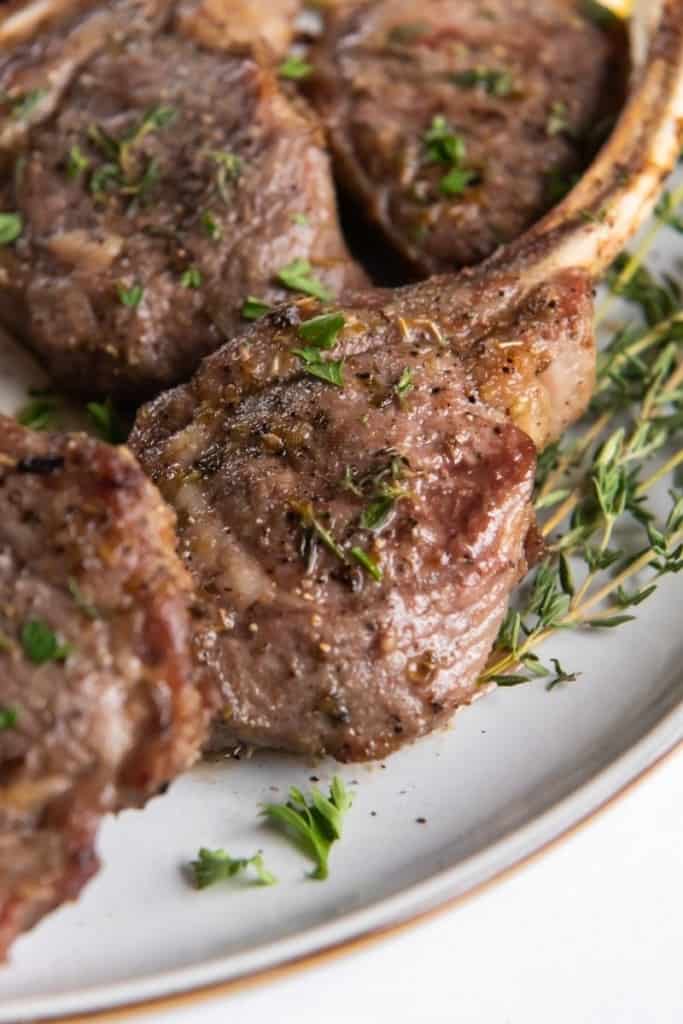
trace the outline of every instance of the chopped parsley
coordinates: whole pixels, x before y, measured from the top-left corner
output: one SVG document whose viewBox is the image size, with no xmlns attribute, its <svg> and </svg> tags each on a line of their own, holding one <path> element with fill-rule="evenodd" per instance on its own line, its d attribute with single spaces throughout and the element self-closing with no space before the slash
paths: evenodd
<svg viewBox="0 0 683 1024">
<path fill-rule="evenodd" d="M 37 88 L 12 98 L 12 117 L 17 120 L 26 121 L 41 101 L 47 94 L 47 90 L 41 88 Z"/>
<path fill-rule="evenodd" d="M 439 187 L 442 194 L 449 196 L 461 195 L 468 186 L 479 180 L 478 172 L 465 166 L 467 151 L 465 139 L 460 135 L 452 131 L 443 115 L 435 115 L 429 129 L 425 134 L 423 140 L 427 155 L 428 162 L 441 164 L 450 167 L 449 171 L 441 178 Z"/>
<path fill-rule="evenodd" d="M 78 145 L 74 145 L 70 149 L 67 162 L 67 174 L 72 179 L 78 179 L 82 173 L 89 169 L 91 161 L 82 151 Z"/>
<path fill-rule="evenodd" d="M 254 296 L 249 296 L 245 301 L 242 307 L 241 314 L 244 320 L 255 321 L 260 319 L 272 311 L 272 306 L 264 300 Z"/>
<path fill-rule="evenodd" d="M 514 89 L 514 80 L 511 72 L 507 70 L 478 67 L 454 73 L 450 76 L 453 82 L 460 87 L 466 89 L 480 88 L 489 95 L 501 98 L 510 96 Z"/>
<path fill-rule="evenodd" d="M 292 55 L 279 65 L 279 74 L 281 78 L 296 81 L 300 81 L 309 77 L 314 70 L 314 66 L 298 56 Z"/>
<path fill-rule="evenodd" d="M 559 101 L 552 104 L 551 111 L 546 124 L 546 128 L 547 134 L 551 137 L 570 132 L 571 126 L 568 118 L 569 112 L 566 103 Z"/>
<path fill-rule="evenodd" d="M 322 302 L 330 302 L 334 297 L 333 293 L 313 274 L 313 269 L 309 261 L 302 259 L 296 259 L 278 271 L 277 279 L 283 286 L 292 291 L 312 296 Z"/>
<path fill-rule="evenodd" d="M 0 246 L 11 244 L 19 238 L 23 230 L 23 220 L 21 215 L 16 212 L 7 212 L 5 213 L 0 213 Z"/>
<path fill-rule="evenodd" d="M 334 348 L 338 335 L 345 325 L 345 317 L 341 312 L 319 315 L 301 324 L 298 333 L 300 338 L 309 343 L 309 347 L 292 350 L 303 362 L 307 373 L 337 387 L 344 387 L 343 360 L 332 360 L 323 358 L 322 352 Z"/>
<path fill-rule="evenodd" d="M 288 802 L 281 804 L 268 803 L 263 806 L 262 813 L 270 823 L 284 831 L 316 866 L 310 877 L 319 880 L 325 880 L 329 874 L 328 860 L 332 846 L 342 835 L 344 817 L 352 805 L 352 797 L 347 791 L 341 778 L 335 776 L 330 787 L 329 797 L 325 797 L 317 788 L 313 788 L 308 797 L 296 787 L 290 787 Z"/>
<path fill-rule="evenodd" d="M 258 853 L 250 858 L 232 858 L 223 850 L 210 850 L 203 848 L 199 850 L 198 859 L 191 864 L 196 887 L 201 890 L 223 881 L 231 879 L 241 872 L 245 873 L 252 869 L 255 875 L 254 885 L 268 886 L 276 884 L 277 880 L 275 876 L 265 868 L 262 855 Z"/>
<path fill-rule="evenodd" d="M 192 265 L 186 269 L 181 276 L 181 285 L 188 289 L 196 289 L 200 288 L 203 281 L 203 278 L 200 270 L 196 265 Z"/>
<path fill-rule="evenodd" d="M 211 211 L 206 210 L 201 213 L 200 221 L 202 229 L 207 237 L 213 240 L 220 240 L 222 237 L 222 230 L 221 226 Z"/>
<path fill-rule="evenodd" d="M 67 644 L 61 644 L 53 630 L 43 620 L 35 619 L 27 621 L 22 628 L 20 636 L 21 644 L 25 654 L 34 664 L 39 665 L 53 661 L 64 661 L 72 649 Z"/>
<path fill-rule="evenodd" d="M 117 288 L 118 296 L 121 303 L 128 308 L 135 309 L 139 306 L 144 294 L 144 289 L 139 283 L 135 283 L 130 288 L 126 288 L 123 284 L 119 284 Z"/>
<path fill-rule="evenodd" d="M 403 371 L 400 378 L 394 388 L 395 393 L 400 400 L 402 400 L 412 391 L 414 387 L 412 370 L 407 366 Z"/>
<path fill-rule="evenodd" d="M 16 726 L 18 719 L 18 714 L 15 709 L 2 706 L 0 706 L 0 731 L 10 729 Z"/>
</svg>

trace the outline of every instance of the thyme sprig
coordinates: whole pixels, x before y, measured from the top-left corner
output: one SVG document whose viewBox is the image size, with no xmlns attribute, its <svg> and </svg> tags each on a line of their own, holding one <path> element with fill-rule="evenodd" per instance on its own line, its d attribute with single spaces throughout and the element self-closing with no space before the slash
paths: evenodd
<svg viewBox="0 0 683 1024">
<path fill-rule="evenodd" d="M 683 234 L 683 186 L 665 195 L 657 209 L 657 221 L 633 256 L 621 256 L 607 278 L 613 297 L 618 295 L 639 308 L 641 319 L 618 331 L 599 355 L 597 385 L 589 413 L 578 432 L 548 449 L 539 459 L 536 500 L 542 533 L 548 541 L 547 556 L 515 606 L 508 612 L 481 683 L 513 687 L 542 677 L 549 680 L 548 689 L 573 681 L 577 675 L 554 660 L 544 665 L 535 649 L 562 630 L 617 628 L 633 620 L 633 611 L 652 597 L 662 576 L 683 571 L 683 496 L 673 485 L 673 473 L 683 465 L 683 300 L 676 280 L 653 274 L 643 263 L 663 225 Z M 671 481 L 669 512 L 662 518 L 651 501 L 652 491 L 665 480 Z M 602 305 L 599 317 L 603 319 L 610 301 Z"/>
</svg>

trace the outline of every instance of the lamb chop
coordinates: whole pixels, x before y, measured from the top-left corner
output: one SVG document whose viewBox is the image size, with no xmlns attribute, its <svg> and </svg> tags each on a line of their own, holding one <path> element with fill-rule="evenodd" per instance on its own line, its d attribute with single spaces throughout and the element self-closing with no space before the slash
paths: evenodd
<svg viewBox="0 0 683 1024">
<path fill-rule="evenodd" d="M 395 248 L 422 274 L 443 272 L 480 261 L 504 242 L 512 241 L 551 207 L 596 150 L 595 128 L 617 109 L 621 98 L 618 49 L 608 35 L 581 14 L 578 0 L 428 0 L 418 7 L 410 0 L 348 0 L 325 8 L 325 33 L 313 57 L 312 98 L 325 123 L 341 180 Z"/>
<path fill-rule="evenodd" d="M 28 431 L 6 417 L 0 417 L 0 961 L 15 937 L 60 904 L 75 897 L 99 866 L 94 844 L 99 821 L 104 813 L 142 804 L 196 759 L 205 734 L 205 711 L 194 681 L 189 652 L 189 579 L 175 553 L 174 517 L 130 454 L 81 435 L 46 436 Z"/>
<path fill-rule="evenodd" d="M 235 46 L 251 47 L 260 42 L 274 56 L 280 56 L 285 53 L 293 37 L 296 18 L 301 6 L 300 0 L 268 0 L 267 4 L 254 0 L 181 0 L 178 13 L 178 21 L 184 31 L 196 35 L 197 40 L 211 48 L 219 45 L 224 47 Z"/>
<path fill-rule="evenodd" d="M 243 50 L 211 51 L 196 42 L 219 7 L 207 2 L 194 11 L 170 1 L 117 0 L 109 5 L 77 4 L 77 13 L 13 49 L 0 63 L 4 115 L 0 121 L 0 149 L 8 169 L 0 195 L 4 216 L 4 244 L 0 249 L 0 322 L 37 353 L 64 392 L 135 400 L 190 376 L 202 357 L 242 330 L 256 309 L 283 299 L 289 289 L 328 298 L 366 280 L 349 256 L 340 232 L 328 160 L 319 125 L 302 102 L 284 97 L 272 72 Z M 0 46 L 8 39 L 0 24 Z"/>
<path fill-rule="evenodd" d="M 610 142 L 578 188 L 537 229 L 478 268 L 393 291 L 372 290 L 327 307 L 305 300 L 281 307 L 205 361 L 192 381 L 149 404 L 139 414 L 130 443 L 147 471 L 177 512 L 181 550 L 197 588 L 201 610 L 195 643 L 205 678 L 221 688 L 224 710 L 214 744 L 247 743 L 353 760 L 378 758 L 436 727 L 478 693 L 477 679 L 495 640 L 511 590 L 526 570 L 526 544 L 533 526 L 532 491 L 536 453 L 585 410 L 594 378 L 593 284 L 650 209 L 680 150 L 679 127 L 683 111 L 683 0 L 668 0 L 647 69 Z"/>
</svg>

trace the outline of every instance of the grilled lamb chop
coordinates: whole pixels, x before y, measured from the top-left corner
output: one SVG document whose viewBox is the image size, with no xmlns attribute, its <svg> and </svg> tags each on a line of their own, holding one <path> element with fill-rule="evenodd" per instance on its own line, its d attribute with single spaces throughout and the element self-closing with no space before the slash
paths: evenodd
<svg viewBox="0 0 683 1024">
<path fill-rule="evenodd" d="M 178 21 L 184 31 L 196 35 L 198 41 L 212 48 L 218 46 L 240 46 L 249 47 L 261 41 L 274 56 L 284 54 L 292 39 L 296 17 L 301 6 L 300 0 L 268 0 L 267 5 L 257 0 L 181 0 L 178 13 Z"/>
<path fill-rule="evenodd" d="M 350 260 L 339 229 L 327 155 L 319 126 L 304 106 L 283 96 L 272 73 L 243 52 L 210 52 L 182 33 L 190 30 L 188 11 L 177 25 L 174 2 L 148 4 L 121 0 L 93 7 L 12 51 L 0 64 L 4 109 L 0 125 L 0 148 L 10 168 L 0 193 L 1 209 L 18 213 L 16 241 L 0 248 L 0 321 L 35 351 L 63 390 L 88 396 L 106 394 L 125 399 L 147 397 L 191 374 L 202 357 L 246 326 L 242 308 L 250 295 L 270 304 L 287 295 L 280 273 L 292 289 L 334 295 L 365 279 Z M 194 14 L 193 25 L 200 24 L 204 10 Z"/>
<path fill-rule="evenodd" d="M 614 50 L 606 34 L 576 12 L 578 0 L 427 0 L 417 7 L 412 0 L 353 0 L 326 7 L 326 31 L 314 57 L 313 99 L 324 120 L 342 181 L 402 255 L 422 274 L 436 273 L 479 262 L 504 242 L 514 240 L 551 206 L 591 155 L 591 134 L 607 114 L 616 112 L 620 89 Z"/>
<path fill-rule="evenodd" d="M 15 937 L 63 902 L 74 898 L 99 866 L 93 842 L 103 813 L 142 804 L 195 760 L 205 734 L 205 714 L 189 657 L 188 577 L 175 553 L 174 518 L 130 454 L 79 435 L 46 436 L 32 433 L 0 416 L 0 961 Z"/>
<path fill-rule="evenodd" d="M 143 465 L 178 513 L 182 553 L 193 576 L 204 613 L 195 640 L 206 678 L 220 684 L 225 710 L 215 743 L 242 742 L 356 760 L 376 758 L 433 729 L 477 693 L 477 679 L 496 637 L 510 591 L 525 570 L 525 544 L 533 518 L 531 503 L 535 453 L 585 409 L 593 378 L 592 285 L 651 207 L 681 147 L 676 128 L 683 113 L 683 0 L 669 0 L 645 76 L 601 158 L 566 202 L 529 236 L 477 269 L 392 292 L 373 290 L 325 310 L 307 301 L 284 306 L 206 360 L 192 382 L 156 400 L 140 412 L 131 442 Z"/>
</svg>

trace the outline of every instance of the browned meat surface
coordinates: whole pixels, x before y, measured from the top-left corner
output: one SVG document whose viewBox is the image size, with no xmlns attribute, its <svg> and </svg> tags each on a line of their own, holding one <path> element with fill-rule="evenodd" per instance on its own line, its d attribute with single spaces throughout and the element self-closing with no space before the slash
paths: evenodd
<svg viewBox="0 0 683 1024">
<path fill-rule="evenodd" d="M 93 842 L 103 813 L 141 804 L 194 761 L 204 736 L 204 711 L 189 657 L 189 580 L 175 554 L 174 518 L 131 455 L 80 435 L 50 436 L 33 434 L 0 416 L 0 960 L 15 937 L 61 903 L 74 898 L 99 866 Z"/>
<path fill-rule="evenodd" d="M 297 260 L 310 264 L 302 282 L 287 278 L 292 290 L 311 288 L 334 296 L 364 278 L 350 261 L 338 227 L 334 195 L 321 131 L 305 106 L 283 96 L 272 73 L 244 53 L 210 52 L 182 34 L 173 21 L 175 5 L 167 2 L 145 19 L 138 3 L 122 0 L 96 8 L 11 52 L 0 64 L 0 84 L 5 98 L 0 123 L 0 143 L 8 168 L 0 195 L 3 211 L 17 211 L 22 229 L 16 240 L 0 248 L 0 319 L 38 353 L 62 389 L 90 396 L 107 393 L 129 400 L 149 395 L 188 376 L 203 356 L 244 328 L 243 306 L 250 295 L 270 304 L 288 295 L 279 274 Z"/>
<path fill-rule="evenodd" d="M 156 400 L 141 413 L 131 441 L 145 468 L 178 513 L 181 551 L 196 582 L 201 613 L 195 643 L 207 678 L 220 684 L 225 711 L 214 742 L 240 741 L 354 760 L 377 758 L 434 728 L 476 693 L 477 678 L 494 642 L 511 590 L 526 570 L 525 541 L 534 519 L 530 502 L 535 466 L 535 447 L 513 420 L 543 443 L 584 407 L 592 379 L 591 291 L 586 275 L 566 273 L 526 295 L 510 276 L 475 279 L 444 295 L 443 279 L 396 294 L 373 292 L 344 307 L 334 360 L 344 358 L 343 387 L 322 382 L 301 369 L 302 325 L 319 311 L 306 303 L 278 310 L 249 334 L 207 359 L 192 383 Z M 558 364 L 573 362 L 583 375 L 582 383 L 551 400 Z"/>
<path fill-rule="evenodd" d="M 355 760 L 378 757 L 431 729 L 473 696 L 512 589 L 536 543 L 531 502 L 535 454 L 586 409 L 594 376 L 592 285 L 653 207 L 665 176 L 680 152 L 683 105 L 683 0 L 667 0 L 663 22 L 644 75 L 611 140 L 580 186 L 536 229 L 477 268 L 392 292 L 374 289 L 325 309 L 309 300 L 282 307 L 206 360 L 192 381 L 142 409 L 130 443 L 178 515 L 181 549 L 198 591 L 197 651 L 205 679 L 220 686 L 225 709 L 215 743 L 246 742 Z"/>
<path fill-rule="evenodd" d="M 434 273 L 478 262 L 503 243 L 516 238 L 556 201 L 590 153 L 591 136 L 606 111 L 615 109 L 621 89 L 606 35 L 578 14 L 576 0 L 430 0 L 416 5 L 412 0 L 357 0 L 326 7 L 327 32 L 313 59 L 317 70 L 312 96 L 325 121 L 341 179 L 402 255 L 422 273 Z"/>
</svg>

